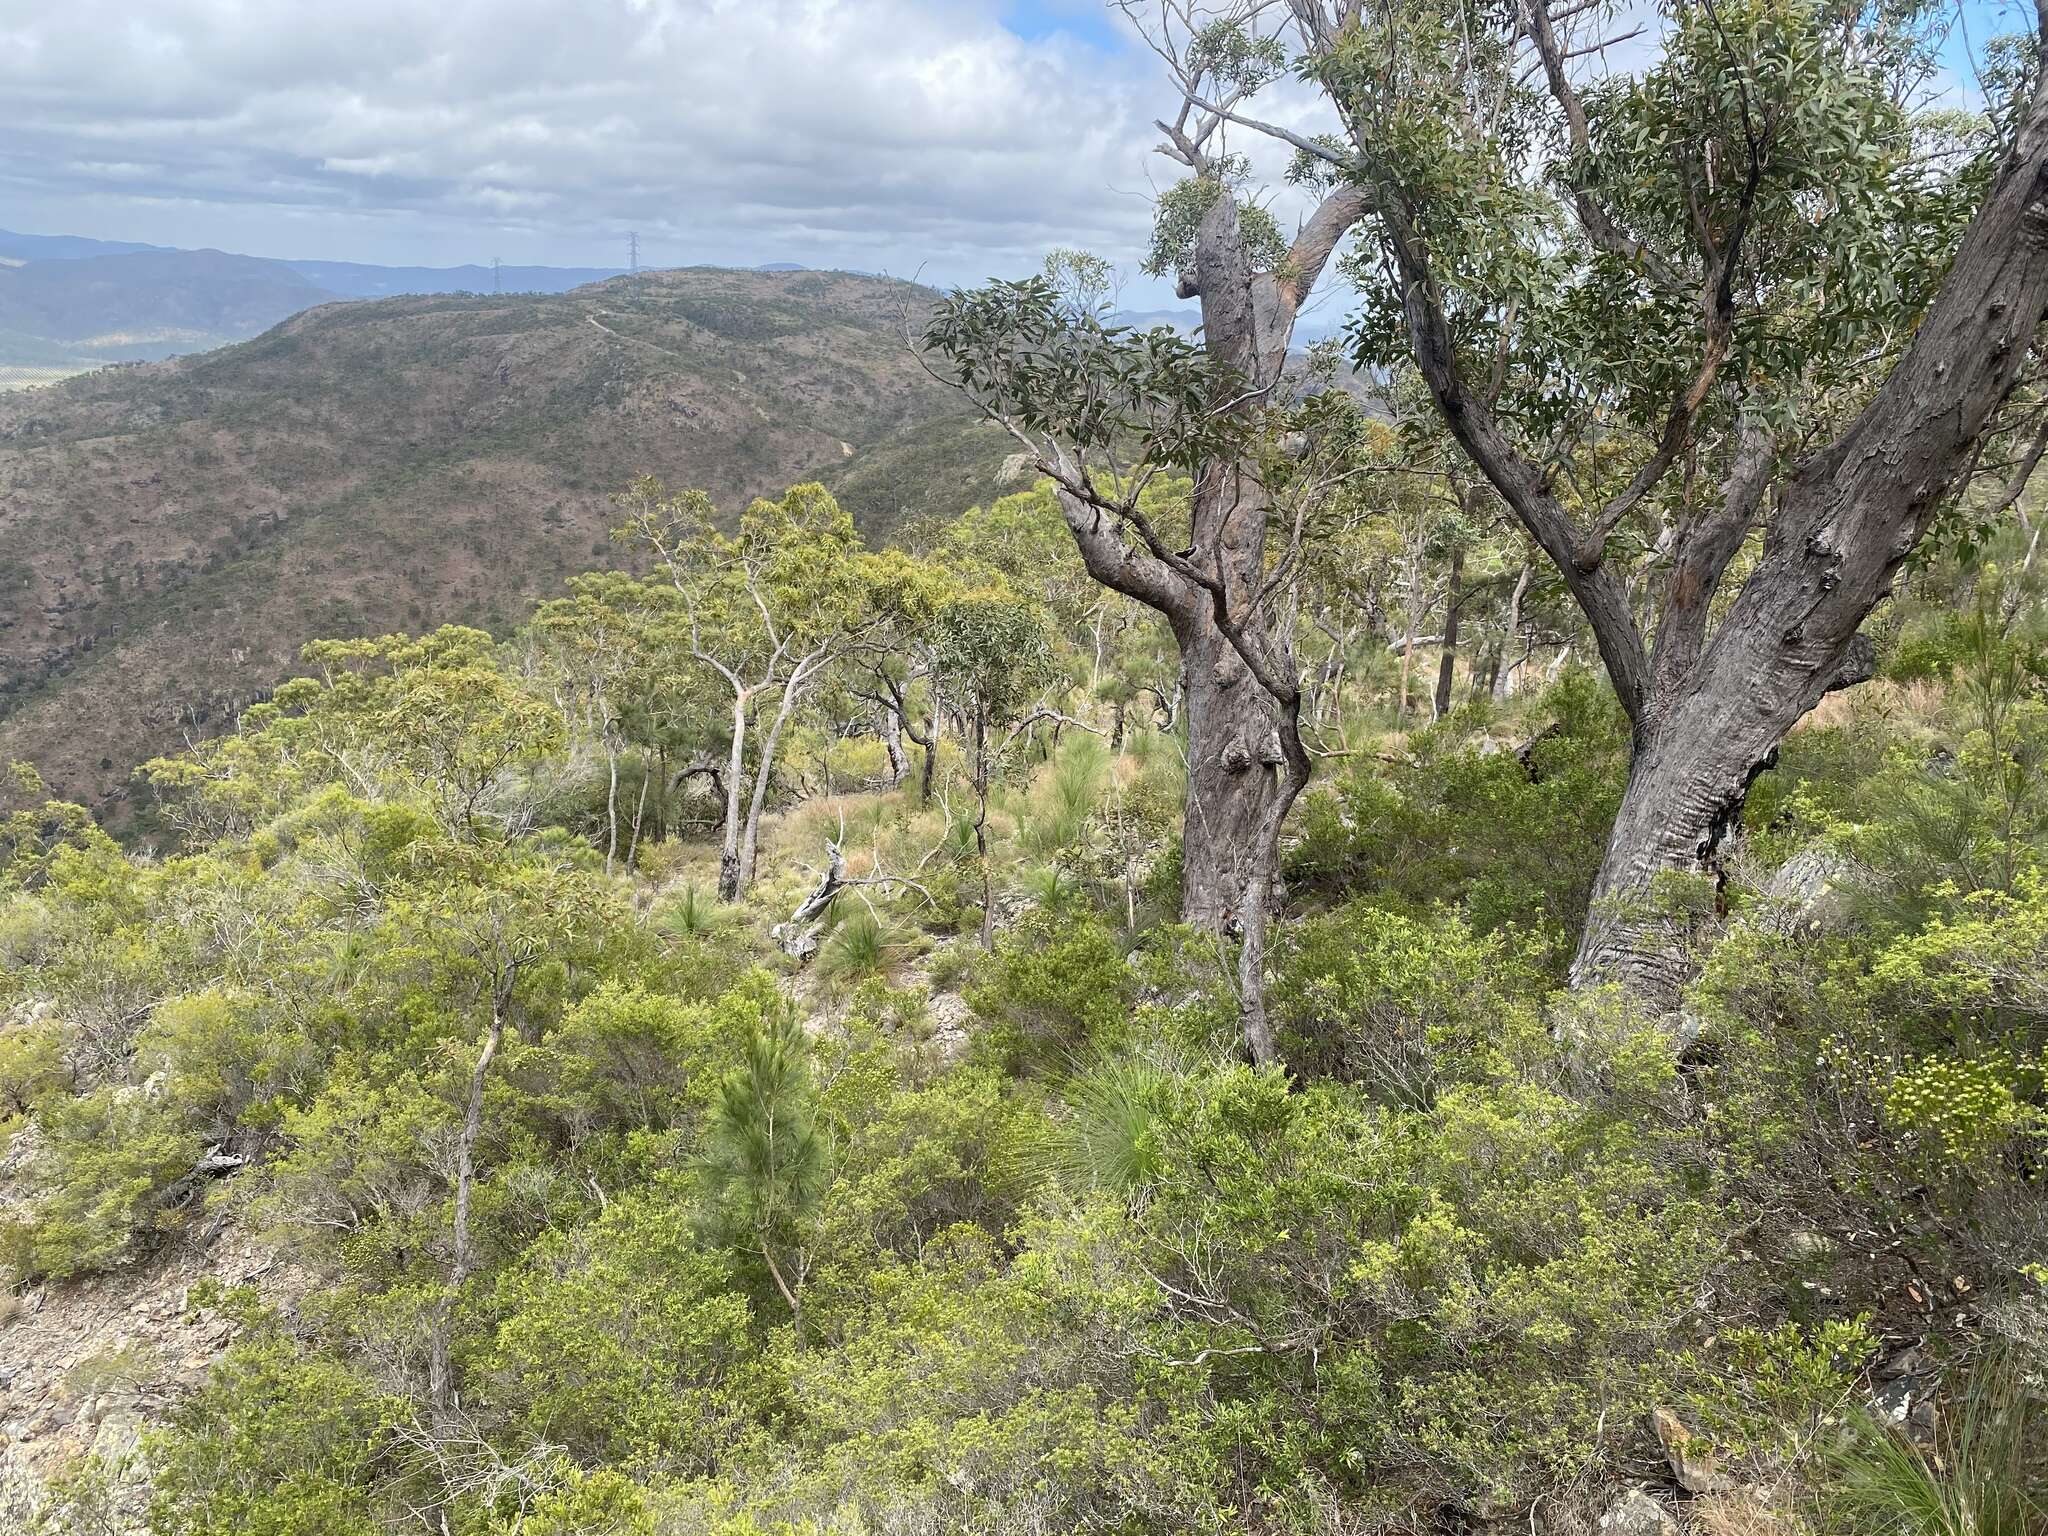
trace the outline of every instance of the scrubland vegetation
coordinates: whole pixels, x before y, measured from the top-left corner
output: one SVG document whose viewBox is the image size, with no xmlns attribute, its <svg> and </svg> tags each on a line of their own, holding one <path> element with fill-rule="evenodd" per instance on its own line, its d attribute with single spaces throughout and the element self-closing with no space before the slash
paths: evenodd
<svg viewBox="0 0 2048 1536">
<path fill-rule="evenodd" d="M 1239 4 L 1220 16 L 1170 3 L 1141 20 L 1174 85 L 1154 267 L 1205 307 L 1198 337 L 1117 326 L 1107 264 L 1059 251 L 1038 276 L 948 295 L 905 340 L 1036 473 L 1033 487 L 871 549 L 817 483 L 739 508 L 645 477 L 617 497 L 619 569 L 581 575 L 514 629 L 327 640 L 229 735 L 146 766 L 156 820 L 126 847 L 20 767 L 0 904 L 0 1101 L 11 1135 L 0 1266 L 37 1303 L 223 1239 L 254 1238 L 266 1264 L 180 1298 L 222 1325 L 226 1352 L 129 1452 L 84 1456 L 38 1503 L 41 1529 L 202 1536 L 1187 1532 L 2013 1536 L 2042 1529 L 2048 1304 L 2048 619 L 2035 473 L 2048 440 L 2037 340 L 2048 303 L 2048 75 L 2031 36 L 1990 50 L 1980 114 L 1925 110 L 1938 42 L 1924 13 L 1785 4 L 1673 6 L 1642 70 L 1586 79 L 1609 17 L 1586 8 Z M 1295 314 L 1332 261 L 1363 296 L 1347 342 L 1375 389 L 1336 389 L 1334 359 L 1289 362 Z M 1230 135 L 1279 136 L 1315 206 L 1288 240 Z M 1343 127 L 1312 139 L 1259 118 L 1258 98 L 1291 72 Z M 147 1368 L 118 1349 L 77 1368 L 101 1396 Z"/>
<path fill-rule="evenodd" d="M 0 1041 L 0 1098 L 28 1146 L 0 1254 L 20 1285 L 54 1285 L 244 1224 L 307 1277 L 288 1315 L 231 1289 L 191 1297 L 238 1329 L 212 1379 L 146 1441 L 154 1528 L 170 1532 L 975 1530 L 1429 1529 L 1591 1505 L 1657 1455 L 1653 1411 L 1692 1434 L 1701 1529 L 1870 1530 L 1872 1500 L 1903 1520 L 1910 1477 L 1948 1499 L 2025 1498 L 2030 1452 L 2000 1449 L 2048 1323 L 2041 1200 L 2048 618 L 2022 558 L 1929 563 L 1894 612 L 1884 672 L 1798 731 L 1753 791 L 1733 875 L 1714 904 L 1675 913 L 1699 964 L 1682 1035 L 1614 989 L 1559 990 L 1629 758 L 1623 714 L 1583 668 L 1498 703 L 1461 674 L 1433 723 L 1373 642 L 1325 710 L 1345 740 L 1295 818 L 1269 991 L 1284 1068 L 1244 1062 L 1229 946 L 1175 922 L 1184 762 L 1152 694 L 1163 637 L 1085 582 L 1043 489 L 963 518 L 927 559 L 861 552 L 823 493 L 804 488 L 749 515 L 773 596 L 822 578 L 846 606 L 803 599 L 799 634 L 879 635 L 922 579 L 921 636 L 1017 614 L 994 663 L 965 643 L 874 686 L 903 653 L 845 652 L 784 733 L 752 884 L 721 900 L 717 797 L 679 775 L 720 713 L 716 673 L 687 665 L 691 605 L 664 579 L 592 578 L 502 644 L 472 630 L 315 647 L 317 670 L 216 745 L 151 767 L 183 836 L 159 858 L 120 850 L 78 812 L 17 796 L 0 949 L 17 1012 Z M 1932 1437 L 1866 1407 L 1873 1373 L 1906 1352 L 1916 1408 L 1940 1401 Z M 942 704 L 930 796 L 914 742 L 892 770 L 875 700 L 902 697 L 920 733 Z M 804 965 L 772 937 L 829 862 L 845 864 Z M 56 1529 L 123 1468 L 85 1464 L 45 1516 Z M 1030 698 L 976 689 L 1041 651 Z M 1034 549 L 1027 588 L 981 557 Z M 727 654 L 762 641 L 730 608 Z M 693 598 L 705 645 L 718 592 Z"/>
</svg>

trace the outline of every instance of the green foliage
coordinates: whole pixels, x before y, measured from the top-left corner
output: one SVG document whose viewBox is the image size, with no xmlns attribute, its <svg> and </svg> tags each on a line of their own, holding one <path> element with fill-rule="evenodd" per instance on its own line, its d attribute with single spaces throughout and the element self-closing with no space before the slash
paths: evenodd
<svg viewBox="0 0 2048 1536">
<path fill-rule="evenodd" d="M 1831 1478 L 1823 1499 L 1831 1530 L 1892 1536 L 2021 1536 L 2039 1529 L 2048 1483 L 2040 1474 L 2041 1406 L 2021 1372 L 2009 1362 L 1996 1362 L 1962 1394 L 1958 1412 L 1944 1428 L 1938 1445 L 1926 1447 L 1866 1415 L 1858 1415 L 1829 1449 Z"/>
<path fill-rule="evenodd" d="M 545 1233 L 500 1277 L 490 1304 L 500 1319 L 472 1362 L 473 1371 L 492 1384 L 495 1406 L 538 1442 L 562 1446 L 580 1460 L 683 1474 L 706 1471 L 766 1402 L 774 1375 L 754 1349 L 749 1303 L 731 1285 L 730 1262 L 694 1236 L 688 1208 L 654 1192 L 615 1203 L 598 1219 L 572 1233 Z"/>
<path fill-rule="evenodd" d="M 1542 701 L 1552 721 L 1521 749 L 1505 751 L 1499 740 L 1465 741 L 1456 718 L 1410 738 L 1410 757 L 1385 769 L 1358 771 L 1303 800 L 1298 840 L 1286 859 L 1289 879 L 1315 891 L 1364 890 L 1378 903 L 1421 911 L 1440 901 L 1461 904 L 1479 934 L 1522 928 L 1543 948 L 1546 965 L 1561 972 L 1575 945 L 1626 776 L 1626 726 L 1611 698 L 1589 673 L 1568 674 Z"/>
<path fill-rule="evenodd" d="M 1289 930 L 1271 1003 L 1293 1038 L 1288 1058 L 1314 1064 L 1316 1070 L 1361 1082 L 1392 1102 L 1425 1108 L 1448 1081 L 1496 1079 L 1527 1057 L 1542 1028 L 1528 1000 L 1537 989 L 1533 968 L 1498 935 L 1479 937 L 1447 914 L 1420 921 L 1361 903 L 1304 921 Z"/>
<path fill-rule="evenodd" d="M 724 1078 L 710 1116 L 702 1171 L 707 1202 L 720 1223 L 742 1244 L 757 1248 L 794 1312 L 799 1305 L 793 1293 L 803 1285 L 801 1257 L 793 1279 L 776 1260 L 777 1248 L 800 1248 L 804 1230 L 827 1185 L 832 1150 L 828 1134 L 818 1123 L 816 1095 L 809 1071 L 809 1043 L 792 1009 L 772 1010 L 747 1040 L 742 1064 Z"/>
<path fill-rule="evenodd" d="M 857 979 L 875 974 L 884 967 L 892 941 L 890 932 L 883 919 L 863 905 L 837 920 L 819 958 L 819 964 L 826 974 L 842 979 Z"/>
<path fill-rule="evenodd" d="M 1091 308 L 1078 310 L 1046 277 L 1031 278 L 952 293 L 935 308 L 922 335 L 924 348 L 939 357 L 968 395 L 1032 432 L 1054 432 L 1087 449 L 1136 444 L 1135 459 L 1190 470 L 1205 456 L 1229 450 L 1245 438 L 1242 418 L 1212 412 L 1209 402 L 1229 396 L 1230 373 L 1199 345 L 1163 328 L 1140 332 L 1109 323 Z"/>
<path fill-rule="evenodd" d="M 298 1352 L 287 1337 L 266 1332 L 233 1348 L 203 1388 L 172 1411 L 167 1431 L 155 1437 L 150 1450 L 155 1479 L 151 1528 L 168 1536 L 223 1536 L 250 1532 L 260 1536 L 368 1536 L 378 1529 L 379 1486 L 396 1472 L 396 1433 L 408 1417 L 404 1403 L 372 1389 L 352 1368 L 334 1358 Z"/>
<path fill-rule="evenodd" d="M 61 1278 L 110 1267 L 130 1255 L 142 1240 L 178 1226 L 182 1216 L 170 1197 L 192 1173 L 204 1147 L 200 1139 L 181 1124 L 174 1112 L 136 1090 L 103 1087 L 81 1097 L 51 1100 L 38 1115 L 41 1142 L 27 1171 L 27 1188 L 37 1197 L 27 1212 L 0 1221 L 0 1262 L 20 1280 L 46 1275 Z"/>
<path fill-rule="evenodd" d="M 1088 918 L 1061 920 L 1047 917 L 1023 923 L 1006 936 L 968 995 L 970 1003 L 991 1025 L 989 1043 L 1002 1059 L 1041 1070 L 1061 1071 L 1094 1052 L 1114 1050 L 1129 1018 L 1136 983 L 1124 953 L 1109 930 Z"/>
</svg>

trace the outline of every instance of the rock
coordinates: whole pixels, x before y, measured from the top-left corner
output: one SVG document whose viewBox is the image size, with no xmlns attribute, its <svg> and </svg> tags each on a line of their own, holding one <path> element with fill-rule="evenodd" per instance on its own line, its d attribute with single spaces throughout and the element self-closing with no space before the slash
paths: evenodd
<svg viewBox="0 0 2048 1536">
<path fill-rule="evenodd" d="M 1622 1493 L 1600 1517 L 1597 1529 L 1601 1536 L 1680 1536 L 1680 1526 L 1669 1510 L 1641 1488 L 1630 1488 Z"/>
<path fill-rule="evenodd" d="M 1797 1263 L 1814 1263 L 1826 1258 L 1834 1251 L 1834 1245 L 1824 1234 L 1812 1229 L 1799 1228 L 1786 1232 L 1782 1245 L 1785 1256 Z"/>
<path fill-rule="evenodd" d="M 1718 1458 L 1709 1442 L 1688 1430 L 1670 1410 L 1659 1407 L 1652 1410 L 1651 1421 L 1675 1480 L 1682 1489 L 1693 1494 L 1721 1493 L 1731 1491 L 1740 1483 L 1719 1469 Z"/>
<path fill-rule="evenodd" d="M 1809 847 L 1793 855 L 1773 876 L 1763 892 L 1771 913 L 1768 919 L 1780 932 L 1810 937 L 1839 933 L 1851 927 L 1858 867 L 1842 855 L 1824 847 Z"/>
<path fill-rule="evenodd" d="M 1911 1374 L 1902 1374 L 1880 1386 L 1873 1397 L 1873 1408 L 1880 1419 L 1898 1429 L 1917 1444 L 1928 1446 L 1934 1442 L 1936 1425 L 1935 1384 L 1931 1379 Z"/>
</svg>

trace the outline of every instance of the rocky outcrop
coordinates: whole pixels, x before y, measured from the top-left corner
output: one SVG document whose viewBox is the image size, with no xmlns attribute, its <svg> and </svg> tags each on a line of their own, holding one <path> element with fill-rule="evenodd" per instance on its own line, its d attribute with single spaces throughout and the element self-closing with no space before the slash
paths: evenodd
<svg viewBox="0 0 2048 1536">
<path fill-rule="evenodd" d="M 90 1457 L 110 1475 L 115 1532 L 140 1531 L 147 1486 L 142 1433 L 201 1382 L 230 1339 L 231 1325 L 221 1315 L 192 1308 L 191 1293 L 204 1280 L 227 1285 L 254 1284 L 267 1301 L 288 1307 L 304 1289 L 306 1276 L 277 1262 L 232 1228 L 205 1248 L 176 1242 L 140 1265 L 79 1281 L 39 1285 L 16 1297 L 0 1291 L 0 1306 L 12 1305 L 13 1314 L 0 1322 L 0 1531 L 22 1531 L 54 1482 L 86 1466 Z"/>
</svg>

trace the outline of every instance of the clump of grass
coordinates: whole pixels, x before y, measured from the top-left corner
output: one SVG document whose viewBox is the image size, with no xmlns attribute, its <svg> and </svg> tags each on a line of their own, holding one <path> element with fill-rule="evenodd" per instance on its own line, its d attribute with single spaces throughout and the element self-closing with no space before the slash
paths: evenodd
<svg viewBox="0 0 2048 1536">
<path fill-rule="evenodd" d="M 1933 1446 L 1920 1446 L 1895 1429 L 1864 1415 L 1830 1453 L 1831 1487 L 1827 1490 L 1826 1510 L 1838 1530 L 1865 1536 L 2038 1536 L 2048 1519 L 2038 1467 L 2042 1420 L 2017 1371 L 2004 1362 L 1988 1367 L 1964 1394 L 1952 1420 Z"/>
<path fill-rule="evenodd" d="M 1133 1058 L 1121 1058 L 1102 1062 L 1071 1079 L 1061 1094 L 1069 1112 L 1046 1146 L 1046 1171 L 1071 1187 L 1107 1189 L 1127 1196 L 1155 1180 L 1159 1170 L 1159 1149 L 1154 1130 L 1170 1081 L 1167 1073 L 1151 1063 Z"/>
<path fill-rule="evenodd" d="M 718 932 L 724 923 L 724 915 L 718 902 L 693 883 L 684 888 L 682 894 L 662 915 L 662 924 L 671 933 L 679 937 L 702 938 Z"/>
<path fill-rule="evenodd" d="M 892 936 L 887 926 L 877 914 L 861 905 L 838 922 L 822 948 L 819 958 L 821 970 L 834 979 L 851 980 L 876 974 L 883 969 L 892 945 Z"/>
<path fill-rule="evenodd" d="M 1082 883 L 1076 876 L 1052 863 L 1024 871 L 1020 884 L 1037 906 L 1050 915 L 1059 916 L 1069 915 L 1085 908 L 1087 894 Z"/>
<path fill-rule="evenodd" d="M 1101 799 L 1110 765 L 1106 746 L 1093 735 L 1077 734 L 1064 743 L 1051 763 L 1051 770 L 1034 796 L 1019 839 L 1027 852 L 1041 858 L 1078 844 Z"/>
</svg>

